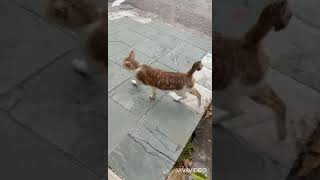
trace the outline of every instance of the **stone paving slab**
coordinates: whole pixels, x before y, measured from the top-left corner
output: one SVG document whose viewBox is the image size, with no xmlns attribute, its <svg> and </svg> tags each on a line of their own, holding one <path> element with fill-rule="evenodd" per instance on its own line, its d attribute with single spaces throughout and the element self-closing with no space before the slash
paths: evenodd
<svg viewBox="0 0 320 180">
<path fill-rule="evenodd" d="M 138 50 L 133 47 L 129 47 L 131 48 L 126 48 L 123 50 L 117 53 L 110 57 L 109 56 L 109 60 L 110 60 L 116 64 L 122 66 L 122 65 L 124 58 L 128 57 L 130 51 L 133 50 L 135 51 L 135 54 L 137 61 L 141 62 L 139 63 L 150 64 L 152 63 L 156 60 L 142 53 Z"/>
<path fill-rule="evenodd" d="M 156 126 L 169 137 L 175 140 L 176 143 L 182 145 L 182 146 L 186 144 L 189 138 L 187 134 L 191 135 L 202 115 L 196 112 L 194 112 L 188 109 L 182 104 L 175 102 L 171 96 L 166 95 L 162 98 L 160 102 L 154 106 L 151 110 L 147 112 L 143 118 L 143 120 L 151 123 Z"/>
<path fill-rule="evenodd" d="M 191 95 L 181 103 L 173 102 L 174 94 L 157 90 L 157 96 L 155 101 L 150 101 L 148 97 L 151 92 L 151 88 L 142 86 L 136 87 L 131 84 L 131 80 L 133 75 L 121 67 L 123 59 L 128 56 L 130 50 L 135 50 L 137 59 L 141 63 L 151 64 L 151 66 L 170 71 L 180 71 L 185 72 L 190 69 L 193 63 L 203 58 L 208 52 L 199 47 L 185 41 L 192 35 L 181 31 L 179 35 L 179 30 L 167 25 L 153 22 L 136 24 L 133 19 L 127 17 L 122 20 L 119 19 L 109 20 L 109 23 L 116 27 L 118 32 L 112 32 L 109 36 L 109 43 L 114 41 L 119 43 L 108 50 L 113 53 L 109 55 L 108 88 L 109 103 L 115 107 L 108 106 L 113 110 L 111 114 L 109 109 L 109 125 L 116 137 L 109 135 L 111 142 L 112 150 L 108 152 L 108 164 L 110 168 L 121 176 L 127 179 L 164 179 L 165 175 L 169 172 L 198 123 L 204 110 L 205 105 L 211 101 L 211 97 L 212 91 L 203 85 L 211 86 L 203 83 L 211 77 L 206 77 L 203 73 L 211 72 L 210 68 L 202 73 L 198 72 L 195 76 L 202 83 L 196 86 L 203 95 L 203 103 L 201 107 L 198 107 L 196 98 Z M 206 65 L 210 67 L 210 60 L 207 59 Z M 128 125 L 124 127 L 120 127 L 123 122 Z M 122 44 L 129 46 L 121 48 Z M 196 39 L 193 43 L 199 42 Z M 137 162 L 140 166 L 136 166 Z"/>
<path fill-rule="evenodd" d="M 47 142 L 30 131 L 14 122 L 7 114 L 0 112 L 0 140 L 1 144 L 0 153 L 0 157 L 1 179 L 10 179 L 14 180 L 19 179 L 27 179 L 66 180 L 74 179 L 81 180 L 99 180 L 99 178 L 85 167 L 83 167 L 80 163 L 69 157 L 54 146 Z"/>
<path fill-rule="evenodd" d="M 90 79 L 86 79 L 80 76 L 73 71 L 71 65 L 71 60 L 79 56 L 75 53 L 70 53 L 59 60 L 49 68 L 42 72 L 37 76 L 23 84 L 24 93 L 23 97 L 11 112 L 14 118 L 19 122 L 30 128 L 38 134 L 57 146 L 67 153 L 75 157 L 81 162 L 94 171 L 98 176 L 103 177 L 105 170 L 104 165 L 104 161 L 107 148 L 107 144 L 105 140 L 105 134 L 107 134 L 107 126 L 106 95 L 104 91 L 106 88 L 106 77 L 101 76 L 97 76 Z"/>
<path fill-rule="evenodd" d="M 108 91 L 109 91 L 115 88 L 121 84 L 122 82 L 126 80 L 130 77 L 131 77 L 131 74 L 120 66 L 109 61 L 108 64 Z"/>
<path fill-rule="evenodd" d="M 148 122 L 135 129 L 131 130 L 126 137 L 120 144 L 109 156 L 108 160 L 108 164 L 119 173 L 122 178 L 133 180 L 148 179 L 153 180 L 160 179 L 164 179 L 168 172 L 174 164 L 176 159 L 177 159 L 183 148 L 182 146 L 178 145 L 173 141 L 165 134 L 155 127 L 152 127 Z"/>
<path fill-rule="evenodd" d="M 11 2 L 5 1 L 0 1 L 0 21 L 3 22 L 3 28 L 0 29 L 1 37 L 1 42 L 3 42 L 0 46 L 1 51 L 0 56 L 2 60 L 0 68 L 1 75 L 0 94 L 1 94 L 11 89 L 33 73 L 53 61 L 57 57 L 71 49 L 73 46 L 74 41 L 69 37 L 60 31 L 50 26 L 37 17 L 33 16 L 28 12 L 18 7 Z M 37 34 L 37 36 L 30 36 L 30 34 Z M 23 31 L 20 31 L 21 27 L 23 27 Z"/>
<path fill-rule="evenodd" d="M 285 179 L 288 173 L 288 169 L 282 167 L 277 164 L 270 159 L 266 158 L 263 154 L 257 153 L 259 152 L 254 150 L 257 148 L 251 145 L 253 144 L 248 144 L 246 140 L 234 134 L 230 131 L 224 128 L 220 127 L 214 127 L 213 132 L 213 142 L 214 146 L 213 151 L 214 156 L 213 171 L 213 179 L 222 180 L 246 179 L 248 180 L 281 180 Z"/>
<path fill-rule="evenodd" d="M 46 5 L 48 1 L 46 0 L 14 0 L 12 1 L 16 3 L 20 6 L 37 14 L 42 17 L 45 17 L 46 13 Z M 105 7 L 107 3 L 105 0 L 94 0 L 96 3 L 98 7 Z"/>
</svg>

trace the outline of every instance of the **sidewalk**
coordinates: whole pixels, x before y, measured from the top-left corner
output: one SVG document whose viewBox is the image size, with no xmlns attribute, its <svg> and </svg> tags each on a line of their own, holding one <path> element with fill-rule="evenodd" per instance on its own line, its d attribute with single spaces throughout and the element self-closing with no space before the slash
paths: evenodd
<svg viewBox="0 0 320 180">
<path fill-rule="evenodd" d="M 64 30 L 47 22 L 44 18 L 44 2 L 31 0 L 21 1 L 9 1 L 5 0 L 0 2 L 0 18 L 2 25 L 0 31 L 1 37 L 0 104 L 0 129 L 1 136 L 0 164 L 1 170 L 0 179 L 27 179 L 66 180 L 74 179 L 81 180 L 100 180 L 105 174 L 105 157 L 107 146 L 105 139 L 107 129 L 106 96 L 104 90 L 106 86 L 106 77 L 97 76 L 90 79 L 85 79 L 73 72 L 71 65 L 71 59 L 79 58 L 78 42 Z"/>
<path fill-rule="evenodd" d="M 212 40 L 179 30 L 172 26 L 157 22 L 149 21 L 140 17 L 120 17 L 120 14 L 126 14 L 131 12 L 117 12 L 110 14 L 108 29 L 108 51 L 109 55 L 108 74 L 108 105 L 109 109 L 108 116 L 109 125 L 108 134 L 108 166 L 118 174 L 126 179 L 134 180 L 148 179 L 153 180 L 164 179 L 173 166 L 198 123 L 204 110 L 205 105 L 208 105 L 211 100 L 212 79 L 211 74 L 212 63 L 211 56 L 211 41 Z M 142 86 L 137 88 L 131 84 L 132 74 L 120 66 L 123 60 L 128 55 L 131 49 L 135 50 L 137 60 L 142 63 L 150 64 L 152 66 L 171 71 L 177 71 L 186 72 L 192 65 L 195 62 L 202 59 L 205 67 L 194 75 L 199 80 L 197 86 L 203 98 L 202 107 L 198 108 L 196 98 L 191 95 L 181 103 L 174 102 L 173 99 L 174 94 L 158 91 L 157 97 L 155 101 L 150 101 L 148 97 L 150 92 L 150 88 Z M 118 13 L 118 19 L 115 13 Z"/>
</svg>

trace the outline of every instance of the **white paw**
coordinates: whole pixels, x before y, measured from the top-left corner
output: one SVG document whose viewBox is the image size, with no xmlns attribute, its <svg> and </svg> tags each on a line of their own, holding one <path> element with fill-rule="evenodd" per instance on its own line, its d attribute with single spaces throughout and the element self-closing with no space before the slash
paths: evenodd
<svg viewBox="0 0 320 180">
<path fill-rule="evenodd" d="M 88 65 L 86 61 L 84 60 L 75 59 L 72 61 L 72 65 L 75 70 L 76 71 L 81 73 L 88 74 Z"/>
<path fill-rule="evenodd" d="M 150 95 L 149 98 L 151 100 L 155 100 L 155 96 L 154 95 Z"/>
<path fill-rule="evenodd" d="M 135 80 L 131 80 L 131 83 L 136 86 L 137 86 L 137 81 Z"/>
</svg>

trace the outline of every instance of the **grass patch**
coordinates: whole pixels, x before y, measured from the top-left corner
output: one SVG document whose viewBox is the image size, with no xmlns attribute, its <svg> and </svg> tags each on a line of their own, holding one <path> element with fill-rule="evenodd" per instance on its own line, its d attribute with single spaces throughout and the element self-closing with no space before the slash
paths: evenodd
<svg viewBox="0 0 320 180">
<path fill-rule="evenodd" d="M 192 143 L 192 139 L 191 141 L 192 137 L 191 139 L 190 137 L 182 152 L 176 162 L 173 168 L 177 168 L 182 162 L 183 164 L 183 160 L 191 158 L 192 152 L 194 151 L 194 147 Z"/>
</svg>

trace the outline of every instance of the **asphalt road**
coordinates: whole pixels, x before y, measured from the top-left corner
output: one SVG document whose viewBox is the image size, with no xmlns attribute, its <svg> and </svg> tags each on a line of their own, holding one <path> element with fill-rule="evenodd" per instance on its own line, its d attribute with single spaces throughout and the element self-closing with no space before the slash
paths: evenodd
<svg viewBox="0 0 320 180">
<path fill-rule="evenodd" d="M 126 0 L 120 5 L 124 5 L 128 4 L 141 10 L 146 12 L 150 12 L 157 15 L 164 21 L 171 24 L 180 24 L 186 27 L 194 30 L 211 37 L 212 33 L 212 0 L 198 0 L 194 1 L 188 0 Z M 108 4 L 114 2 L 114 0 L 108 0 Z"/>
</svg>

